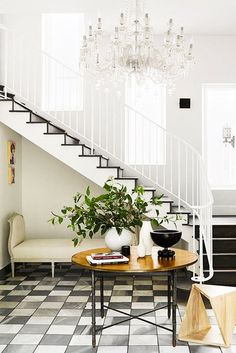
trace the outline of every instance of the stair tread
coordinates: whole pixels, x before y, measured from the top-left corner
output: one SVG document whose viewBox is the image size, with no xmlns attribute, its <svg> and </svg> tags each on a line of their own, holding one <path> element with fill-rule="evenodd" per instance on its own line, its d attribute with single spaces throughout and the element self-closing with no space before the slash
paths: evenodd
<svg viewBox="0 0 236 353">
<path fill-rule="evenodd" d="M 25 123 L 30 124 L 47 124 L 47 122 L 43 121 L 28 121 Z"/>
<path fill-rule="evenodd" d="M 63 143 L 62 142 L 61 146 L 84 146 L 85 148 L 85 145 L 84 144 L 76 143 L 73 144 L 72 142 L 71 144 L 65 143 L 67 144 Z"/>
<path fill-rule="evenodd" d="M 113 169 L 111 168 L 117 169 L 124 170 L 124 169 L 118 166 L 97 166 L 97 168 L 102 169 Z"/>
<path fill-rule="evenodd" d="M 131 177 L 125 176 L 123 177 L 117 177 L 114 179 L 119 180 L 138 180 L 138 177 Z"/>
<path fill-rule="evenodd" d="M 110 159 L 102 155 L 96 154 L 90 154 L 88 155 L 79 155 L 79 157 L 100 157 L 104 159 L 108 160 Z M 87 148 L 89 148 L 88 146 Z"/>
<path fill-rule="evenodd" d="M 15 110 L 10 109 L 12 110 L 9 110 L 9 112 L 17 112 L 26 113 L 24 112 L 29 113 L 32 111 L 28 110 L 14 109 Z"/>
<path fill-rule="evenodd" d="M 174 213 L 181 214 L 189 214 L 190 216 L 191 212 L 186 209 L 182 206 L 181 206 L 179 211 L 179 207 L 175 205 L 171 207 L 171 211 L 166 213 L 170 214 Z"/>
<path fill-rule="evenodd" d="M 43 134 L 48 135 L 65 135 L 65 132 L 46 132 Z"/>
</svg>

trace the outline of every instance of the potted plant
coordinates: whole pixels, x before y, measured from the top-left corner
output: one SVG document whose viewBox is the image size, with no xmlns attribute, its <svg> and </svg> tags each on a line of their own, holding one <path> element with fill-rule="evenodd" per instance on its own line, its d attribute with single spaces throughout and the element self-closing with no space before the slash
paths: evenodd
<svg viewBox="0 0 236 353">
<path fill-rule="evenodd" d="M 67 220 L 69 224 L 66 226 L 74 231 L 77 234 L 73 240 L 75 247 L 80 240 L 88 235 L 92 238 L 95 234 L 99 232 L 103 235 L 105 234 L 105 241 L 107 246 L 113 250 L 119 250 L 122 245 L 131 245 L 132 239 L 132 235 L 137 227 L 141 227 L 145 219 L 149 219 L 148 214 L 151 205 L 160 206 L 162 203 L 161 199 L 163 195 L 152 197 L 148 203 L 144 197 L 144 188 L 141 186 L 136 187 L 131 194 L 127 192 L 127 187 L 115 182 L 113 178 L 109 178 L 106 182 L 103 188 L 105 192 L 96 197 L 91 196 L 89 186 L 84 194 L 78 192 L 74 197 L 74 204 L 71 206 L 64 206 L 59 214 L 52 213 L 54 217 L 50 220 L 52 224 L 58 223 L 60 224 Z M 164 218 L 158 217 L 158 209 L 157 211 L 157 217 L 152 221 L 155 226 L 162 223 Z"/>
</svg>

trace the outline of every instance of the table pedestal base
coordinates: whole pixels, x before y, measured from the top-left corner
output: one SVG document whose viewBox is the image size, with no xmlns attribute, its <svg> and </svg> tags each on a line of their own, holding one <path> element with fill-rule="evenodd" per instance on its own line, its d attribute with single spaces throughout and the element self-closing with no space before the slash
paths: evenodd
<svg viewBox="0 0 236 353">
<path fill-rule="evenodd" d="M 111 307 L 104 304 L 104 280 L 103 273 L 99 272 L 98 276 L 100 279 L 100 312 L 102 319 L 104 316 L 104 309 L 109 309 L 128 316 L 128 317 L 118 323 L 113 324 L 102 327 L 103 328 L 96 329 L 96 309 L 95 286 L 96 282 L 95 271 L 91 271 L 92 287 L 92 346 L 95 347 L 96 345 L 96 333 L 103 330 L 121 323 L 129 321 L 133 319 L 137 319 L 144 322 L 166 330 L 172 332 L 172 344 L 175 348 L 176 344 L 176 319 L 177 297 L 177 281 L 176 270 L 172 270 L 164 273 L 168 278 L 168 286 L 167 305 L 162 306 L 143 313 L 139 315 L 128 314 L 120 310 Z M 159 325 L 143 318 L 142 316 L 155 312 L 163 308 L 167 308 L 168 314 L 169 319 L 171 316 L 171 312 L 172 310 L 172 329 L 168 328 L 165 326 Z M 133 276 L 138 276 L 137 271 Z M 154 277 L 154 272 L 150 274 Z M 129 275 L 133 275 L 130 272 Z"/>
</svg>

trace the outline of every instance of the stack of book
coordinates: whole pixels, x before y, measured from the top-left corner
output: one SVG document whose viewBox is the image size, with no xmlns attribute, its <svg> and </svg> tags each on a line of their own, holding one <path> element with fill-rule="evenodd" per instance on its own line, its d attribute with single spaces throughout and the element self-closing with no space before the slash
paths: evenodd
<svg viewBox="0 0 236 353">
<path fill-rule="evenodd" d="M 129 259 L 121 254 L 120 252 L 109 252 L 105 253 L 93 253 L 89 256 L 87 256 L 87 261 L 92 265 L 110 264 L 127 263 L 129 262 Z"/>
</svg>

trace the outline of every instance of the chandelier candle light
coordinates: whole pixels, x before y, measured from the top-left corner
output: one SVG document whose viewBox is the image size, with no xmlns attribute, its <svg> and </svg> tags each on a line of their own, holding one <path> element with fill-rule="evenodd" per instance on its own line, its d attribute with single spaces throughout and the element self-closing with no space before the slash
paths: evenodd
<svg viewBox="0 0 236 353">
<path fill-rule="evenodd" d="M 123 11 L 120 15 L 119 24 L 115 27 L 110 42 L 108 34 L 102 29 L 102 21 L 99 16 L 95 30 L 92 25 L 89 25 L 88 35 L 83 35 L 83 44 L 80 53 L 80 66 L 82 70 L 85 70 L 97 75 L 101 74 L 109 77 L 111 73 L 115 74 L 117 78 L 122 76 L 126 77 L 133 74 L 139 79 L 149 78 L 158 83 L 163 83 L 171 87 L 176 80 L 184 75 L 191 67 L 194 61 L 192 53 L 193 46 L 192 41 L 187 45 L 184 35 L 184 29 L 182 26 L 179 31 L 175 31 L 173 27 L 173 19 L 169 20 L 168 28 L 161 45 L 158 48 L 155 43 L 155 36 L 150 21 L 150 17 L 148 13 L 144 11 L 142 0 L 134 0 L 129 8 L 126 15 Z"/>
</svg>

